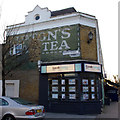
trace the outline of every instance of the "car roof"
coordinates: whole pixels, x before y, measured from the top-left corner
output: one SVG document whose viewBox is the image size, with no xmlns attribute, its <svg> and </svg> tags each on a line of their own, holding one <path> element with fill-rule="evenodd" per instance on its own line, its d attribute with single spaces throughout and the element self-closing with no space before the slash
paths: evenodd
<svg viewBox="0 0 120 120">
<path fill-rule="evenodd" d="M 10 97 L 4 96 L 0 96 L 0 98 L 6 98 L 6 99 Z"/>
<path fill-rule="evenodd" d="M 0 96 L 0 98 L 6 99 L 10 99 L 10 97 L 6 96 Z"/>
<path fill-rule="evenodd" d="M 16 102 L 11 99 L 9 98 L 11 97 L 4 96 L 0 96 L 0 98 L 6 100 L 8 102 L 9 102 L 10 105 L 17 104 Z"/>
</svg>

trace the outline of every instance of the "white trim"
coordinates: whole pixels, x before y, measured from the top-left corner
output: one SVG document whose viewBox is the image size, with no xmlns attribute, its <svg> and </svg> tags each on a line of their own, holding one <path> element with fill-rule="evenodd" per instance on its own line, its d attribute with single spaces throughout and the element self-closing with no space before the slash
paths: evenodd
<svg viewBox="0 0 120 120">
<path fill-rule="evenodd" d="M 97 60 L 99 64 L 100 61 L 100 39 L 99 34 L 98 21 L 96 19 L 96 36 L 97 48 Z"/>
<path fill-rule="evenodd" d="M 41 30 L 50 29 L 54 28 L 59 27 L 70 25 L 78 24 L 85 25 L 87 26 L 96 28 L 96 20 L 95 18 L 93 19 L 83 16 L 78 13 L 74 14 L 63 16 L 52 18 L 47 21 L 39 22 L 40 23 L 28 24 L 24 24 L 26 23 L 16 25 L 10 26 L 7 27 L 7 31 L 9 32 L 9 29 L 13 29 L 12 32 L 9 33 L 9 35 L 15 35 L 22 34 L 28 32 L 40 31 Z"/>
<path fill-rule="evenodd" d="M 36 24 L 40 24 L 41 23 L 53 21 L 63 19 L 70 18 L 78 16 L 81 17 L 85 17 L 86 19 L 90 19 L 94 20 L 97 18 L 90 16 L 86 15 L 82 13 L 73 13 L 71 14 L 64 15 L 53 17 L 52 17 L 49 19 L 45 21 L 41 21 L 38 23 L 39 22 L 35 23 L 27 24 L 25 22 L 13 25 L 7 26 L 8 29 L 13 28 L 27 26 Z"/>
</svg>

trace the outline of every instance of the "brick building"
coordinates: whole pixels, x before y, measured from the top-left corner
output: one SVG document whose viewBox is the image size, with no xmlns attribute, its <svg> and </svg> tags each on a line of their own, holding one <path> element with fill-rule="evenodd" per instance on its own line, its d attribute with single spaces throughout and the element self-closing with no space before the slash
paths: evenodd
<svg viewBox="0 0 120 120">
<path fill-rule="evenodd" d="M 0 81 L 2 78 L 2 45 L 0 45 Z"/>
<path fill-rule="evenodd" d="M 0 95 L 2 95 L 2 45 L 0 43 Z"/>
<path fill-rule="evenodd" d="M 47 111 L 55 112 L 80 113 L 78 114 L 93 113 L 101 113 L 101 104 L 100 102 L 102 97 L 101 94 L 101 79 L 103 75 L 104 71 L 104 67 L 99 36 L 99 31 L 97 19 L 94 16 L 79 12 L 78 12 L 73 8 L 69 8 L 61 10 L 55 11 L 51 11 L 47 8 L 41 8 L 37 6 L 25 16 L 25 22 L 7 27 L 6 31 L 8 41 L 13 41 L 10 42 L 11 46 L 9 54 L 11 56 L 18 56 L 16 59 L 9 61 L 11 66 L 18 62 L 25 62 L 18 67 L 13 70 L 8 74 L 7 79 L 12 81 L 18 86 L 13 89 L 19 92 L 16 94 L 25 99 L 29 100 L 45 105 Z M 24 53 L 23 50 L 27 50 Z"/>
</svg>

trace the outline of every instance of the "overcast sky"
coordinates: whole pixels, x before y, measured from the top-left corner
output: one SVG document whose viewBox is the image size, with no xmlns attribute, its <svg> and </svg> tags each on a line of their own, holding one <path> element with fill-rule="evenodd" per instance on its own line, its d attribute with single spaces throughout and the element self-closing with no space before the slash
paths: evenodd
<svg viewBox="0 0 120 120">
<path fill-rule="evenodd" d="M 1 14 L 0 19 L 0 36 L 2 36 L 2 31 L 5 27 L 6 25 L 10 25 L 18 23 L 24 22 L 25 18 L 25 14 L 26 16 L 28 12 L 33 10 L 36 5 L 39 5 L 41 8 L 48 7 L 49 10 L 53 11 L 67 8 L 72 7 L 74 7 L 77 11 L 93 15 L 98 19 L 99 28 L 101 44 L 102 48 L 105 67 L 106 73 L 109 75 L 117 75 L 118 73 L 118 1 L 120 0 L 0 0 L 0 10 Z"/>
</svg>

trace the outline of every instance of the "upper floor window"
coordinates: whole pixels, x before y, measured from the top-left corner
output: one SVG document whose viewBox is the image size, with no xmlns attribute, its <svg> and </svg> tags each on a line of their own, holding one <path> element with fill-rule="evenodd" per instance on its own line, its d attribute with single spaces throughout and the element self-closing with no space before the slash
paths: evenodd
<svg viewBox="0 0 120 120">
<path fill-rule="evenodd" d="M 21 55 L 22 53 L 22 44 L 19 44 L 15 45 L 11 48 L 10 49 L 10 55 Z"/>
<path fill-rule="evenodd" d="M 40 19 L 40 15 L 38 14 L 35 15 L 35 20 L 39 20 Z"/>
</svg>

